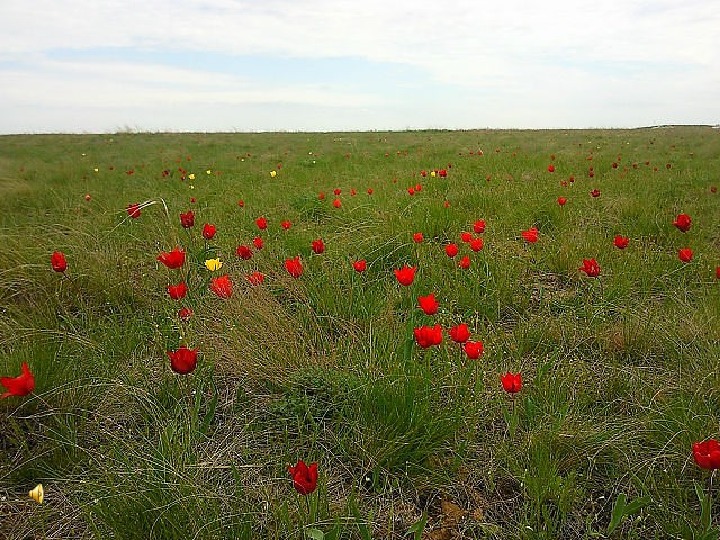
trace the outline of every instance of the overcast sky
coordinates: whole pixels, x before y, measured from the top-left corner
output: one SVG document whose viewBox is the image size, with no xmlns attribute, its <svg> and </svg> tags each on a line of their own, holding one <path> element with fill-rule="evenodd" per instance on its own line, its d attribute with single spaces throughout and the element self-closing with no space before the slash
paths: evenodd
<svg viewBox="0 0 720 540">
<path fill-rule="evenodd" d="M 493 2 L 485 0 L 141 0 L 0 0 L 0 133 L 67 132 L 112 132 L 127 128 L 154 131 L 355 130 L 422 128 L 474 128 L 631 127 L 662 124 L 720 124 L 720 0 L 504 0 Z"/>
</svg>

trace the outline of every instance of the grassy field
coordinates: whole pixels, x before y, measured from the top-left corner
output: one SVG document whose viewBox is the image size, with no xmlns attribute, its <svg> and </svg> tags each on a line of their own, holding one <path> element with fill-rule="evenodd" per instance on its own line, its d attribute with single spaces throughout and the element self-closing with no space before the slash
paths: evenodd
<svg viewBox="0 0 720 540">
<path fill-rule="evenodd" d="M 239 538 L 409 538 L 437 540 L 460 538 L 651 538 L 716 539 L 720 529 L 711 472 L 694 463 L 692 443 L 719 437 L 720 381 L 720 195 L 720 131 L 699 126 L 639 130 L 410 132 L 327 134 L 139 134 L 0 137 L 0 376 L 17 377 L 26 361 L 36 380 L 33 393 L 0 399 L 0 538 L 232 539 Z M 297 493 L 287 468 L 300 460 L 318 463 L 318 488 L 308 495 Z M 172 371 L 168 354 L 183 345 L 199 351 L 196 369 L 185 376 Z M 472 360 L 448 331 L 463 322 L 484 353 Z M 442 343 L 424 348 L 417 343 L 416 328 L 442 327 Z M 157 256 L 178 246 L 187 254 L 180 269 L 168 269 Z M 500 383 L 505 372 L 521 373 L 522 389 L 511 395 Z M 225 299 L 212 292 L 214 279 L 224 275 L 234 284 Z M 411 286 L 400 285 L 393 271 L 408 266 L 418 268 Z M 439 305 L 437 314 L 425 315 L 417 298 L 433 293 Z M 171 300 L 166 287 L 185 281 L 187 297 Z M 66 272 L 53 271 L 50 261 L 55 250 L 65 255 Z M 44 484 L 45 500 L 39 505 L 27 496 L 36 483 Z M 283 263 L 298 256 L 304 271 L 294 278 Z M 184 228 L 179 215 L 193 210 L 195 226 Z M 204 223 L 216 225 L 217 234 L 208 241 L 202 235 Z M 691 228 L 673 226 L 679 214 L 691 216 Z M 220 259 L 220 270 L 208 271 L 205 260 Z M 613 245 L 617 235 L 629 237 L 626 249 Z M 248 260 L 235 254 L 241 244 L 253 253 Z M 693 250 L 689 263 L 678 258 L 684 248 Z M 324 242 L 324 253 L 313 252 L 312 241 Z M 252 272 L 263 273 L 260 285 L 248 279 Z M 365 259 L 363 273 L 352 266 Z M 484 219 L 484 233 L 473 230 Z"/>
</svg>

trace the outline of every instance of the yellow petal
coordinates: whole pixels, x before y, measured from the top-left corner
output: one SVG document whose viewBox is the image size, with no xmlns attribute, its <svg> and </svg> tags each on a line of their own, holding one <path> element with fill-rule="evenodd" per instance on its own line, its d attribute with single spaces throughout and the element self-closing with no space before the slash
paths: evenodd
<svg viewBox="0 0 720 540">
<path fill-rule="evenodd" d="M 208 270 L 213 271 L 219 270 L 223 266 L 222 262 L 218 259 L 210 259 L 205 261 L 205 265 Z"/>
</svg>

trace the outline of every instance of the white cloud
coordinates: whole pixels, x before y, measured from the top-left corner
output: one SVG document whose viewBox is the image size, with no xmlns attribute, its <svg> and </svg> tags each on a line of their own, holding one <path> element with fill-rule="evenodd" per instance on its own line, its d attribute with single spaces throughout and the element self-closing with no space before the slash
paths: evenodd
<svg viewBox="0 0 720 540">
<path fill-rule="evenodd" d="M 303 58 L 358 58 L 370 61 L 412 66 L 434 83 L 463 99 L 465 103 L 447 103 L 447 94 L 438 95 L 438 103 L 418 101 L 428 118 L 443 117 L 451 121 L 452 111 L 460 109 L 454 121 L 496 126 L 565 125 L 622 125 L 657 122 L 719 122 L 720 106 L 711 89 L 720 87 L 720 12 L 716 0 L 691 0 L 681 3 L 672 0 L 557 0 L 545 2 L 468 0 L 427 1 L 387 0 L 149 0 L 132 2 L 75 0 L 4 0 L 1 9 L 4 31 L 0 36 L 0 75 L 12 88 L 0 89 L 0 99 L 13 103 L 107 107 L 127 105 L 226 103 L 232 104 L 285 103 L 338 107 L 367 107 L 378 112 L 391 103 L 380 80 L 374 94 L 337 84 L 283 84 L 268 88 L 247 75 L 219 74 L 119 61 L 104 65 L 94 61 L 50 62 L 45 54 L 57 49 L 129 48 L 152 51 L 164 50 Z M 421 111 L 408 107 L 406 124 L 422 125 Z M 407 99 L 420 99 L 408 90 Z M 554 118 L 568 118 L 555 125 Z"/>
</svg>

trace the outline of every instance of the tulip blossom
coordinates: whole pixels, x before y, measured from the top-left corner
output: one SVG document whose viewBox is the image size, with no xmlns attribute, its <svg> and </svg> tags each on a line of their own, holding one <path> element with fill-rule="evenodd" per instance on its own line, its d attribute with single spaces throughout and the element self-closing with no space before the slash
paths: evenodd
<svg viewBox="0 0 720 540">
<path fill-rule="evenodd" d="M 127 213 L 131 218 L 135 219 L 139 218 L 141 214 L 140 205 L 139 203 L 134 203 L 127 206 Z"/>
<path fill-rule="evenodd" d="M 445 251 L 448 257 L 453 258 L 458 254 L 458 247 L 456 244 L 452 243 L 450 244 L 449 244 L 445 247 Z"/>
<path fill-rule="evenodd" d="M 366 260 L 362 259 L 360 260 L 354 261 L 352 264 L 354 270 L 359 273 L 366 271 L 367 267 L 367 265 Z"/>
<path fill-rule="evenodd" d="M 192 210 L 185 213 L 181 213 L 180 216 L 181 226 L 186 229 L 194 226 L 195 216 Z"/>
<path fill-rule="evenodd" d="M 579 268 L 580 271 L 585 273 L 589 277 L 594 278 L 600 276 L 600 269 L 599 265 L 595 259 L 583 259 L 583 267 Z"/>
<path fill-rule="evenodd" d="M 535 226 L 529 229 L 521 232 L 521 236 L 529 243 L 536 243 L 538 240 L 538 230 Z"/>
<path fill-rule="evenodd" d="M 466 270 L 470 268 L 471 262 L 470 257 L 466 255 L 462 257 L 458 263 L 458 267 L 464 270 Z"/>
<path fill-rule="evenodd" d="M 322 239 L 318 239 L 313 241 L 312 241 L 311 245 L 312 251 L 316 254 L 322 254 L 325 250 L 325 245 Z"/>
<path fill-rule="evenodd" d="M 340 208 L 342 205 L 341 200 L 336 198 L 336 199 L 333 200 L 333 204 L 332 202 L 334 208 Z"/>
<path fill-rule="evenodd" d="M 486 224 L 485 219 L 475 220 L 473 227 L 476 234 L 481 234 L 485 232 Z"/>
<path fill-rule="evenodd" d="M 214 259 L 209 259 L 205 261 L 205 266 L 209 271 L 213 272 L 218 270 L 222 268 L 223 264 L 218 257 Z"/>
<path fill-rule="evenodd" d="M 471 250 L 475 252 L 481 251 L 483 249 L 484 245 L 484 239 L 481 237 L 477 237 L 473 239 L 472 239 L 469 244 Z"/>
<path fill-rule="evenodd" d="M 438 324 L 432 327 L 428 326 L 423 326 L 414 329 L 414 337 L 419 346 L 426 349 L 434 345 L 440 345 L 442 342 L 442 327 Z"/>
<path fill-rule="evenodd" d="M 215 294 L 220 298 L 226 299 L 231 297 L 233 292 L 233 283 L 227 275 L 223 275 L 223 276 L 211 279 L 210 286 L 211 291 Z"/>
<path fill-rule="evenodd" d="M 183 375 L 189 374 L 195 370 L 197 365 L 197 359 L 198 349 L 191 350 L 187 346 L 183 345 L 180 348 L 174 351 L 167 351 L 167 354 L 170 360 L 172 370 L 177 373 Z"/>
<path fill-rule="evenodd" d="M 255 220 L 256 225 L 260 230 L 264 230 L 267 229 L 268 223 L 267 219 L 264 217 L 260 217 Z"/>
<path fill-rule="evenodd" d="M 260 285 L 264 282 L 265 276 L 264 274 L 258 271 L 253 271 L 255 272 L 250 273 L 247 277 L 248 282 L 252 285 Z"/>
<path fill-rule="evenodd" d="M 413 242 L 416 243 L 421 243 L 425 240 L 424 239 L 423 233 L 419 232 L 417 232 L 413 234 Z"/>
<path fill-rule="evenodd" d="M 67 264 L 65 256 L 62 252 L 56 251 L 51 255 L 51 265 L 52 269 L 56 272 L 63 273 L 67 270 Z"/>
<path fill-rule="evenodd" d="M 309 467 L 305 464 L 303 460 L 299 460 L 295 466 L 288 466 L 287 470 L 292 478 L 294 487 L 299 494 L 306 496 L 314 492 L 317 486 L 318 474 L 317 469 L 319 465 L 315 462 L 311 463 Z"/>
<path fill-rule="evenodd" d="M 157 260 L 170 269 L 176 269 L 181 268 L 184 264 L 186 255 L 184 251 L 178 247 L 175 247 L 172 251 L 168 252 L 161 252 L 157 259 Z"/>
<path fill-rule="evenodd" d="M 470 335 L 469 329 L 467 324 L 463 323 L 456 326 L 450 328 L 449 333 L 450 337 L 453 342 L 460 343 L 465 343 L 469 339 Z"/>
<path fill-rule="evenodd" d="M 208 224 L 206 223 L 203 228 L 202 234 L 205 239 L 208 240 L 212 240 L 214 237 L 217 231 L 216 226 L 212 224 Z"/>
<path fill-rule="evenodd" d="M 437 313 L 439 307 L 439 303 L 435 298 L 434 294 L 429 294 L 431 295 L 418 297 L 419 308 L 420 307 L 426 315 L 433 315 Z"/>
<path fill-rule="evenodd" d="M 555 172 L 555 168 L 554 164 L 549 164 L 547 168 L 547 171 L 551 173 Z"/>
<path fill-rule="evenodd" d="M 483 354 L 484 348 L 482 341 L 466 341 L 464 345 L 464 349 L 467 356 L 470 359 L 476 360 Z"/>
<path fill-rule="evenodd" d="M 0 383 L 7 391 L 0 396 L 0 400 L 12 396 L 22 397 L 27 395 L 33 391 L 35 387 L 35 380 L 33 375 L 29 368 L 27 362 L 23 362 L 21 366 L 22 373 L 16 377 L 0 377 Z"/>
<path fill-rule="evenodd" d="M 248 246 L 244 245 L 239 245 L 236 249 L 236 254 L 239 258 L 243 260 L 247 260 L 251 259 L 253 255 L 252 251 Z"/>
<path fill-rule="evenodd" d="M 568 198 L 560 196 L 562 197 L 558 197 L 557 201 L 558 205 L 563 206 L 567 203 L 567 199 Z"/>
<path fill-rule="evenodd" d="M 263 239 L 260 237 L 255 237 L 252 242 L 256 249 L 259 250 L 263 249 L 264 245 Z"/>
<path fill-rule="evenodd" d="M 170 285 L 167 287 L 167 291 L 170 297 L 175 300 L 181 299 L 185 297 L 188 291 L 188 288 L 185 282 L 182 282 L 176 285 Z"/>
<path fill-rule="evenodd" d="M 413 282 L 415 275 L 416 267 L 410 267 L 406 265 L 401 269 L 395 269 L 394 272 L 397 280 L 401 285 L 406 286 L 410 286 Z"/>
<path fill-rule="evenodd" d="M 689 263 L 692 259 L 693 257 L 693 253 L 692 249 L 688 248 L 683 248 L 678 251 L 678 257 L 681 261 L 685 263 Z"/>
<path fill-rule="evenodd" d="M 629 244 L 629 238 L 621 235 L 616 235 L 614 238 L 613 243 L 615 247 L 622 250 L 626 248 Z"/>
<path fill-rule="evenodd" d="M 593 198 L 595 198 L 600 197 L 601 193 L 599 189 L 593 189 L 590 193 Z"/>
<path fill-rule="evenodd" d="M 468 232 L 463 232 L 460 234 L 460 238 L 463 243 L 469 243 L 472 239 L 472 234 Z"/>
<path fill-rule="evenodd" d="M 520 371 L 515 374 L 508 372 L 501 376 L 501 381 L 503 388 L 507 393 L 512 394 L 518 393 L 522 387 L 522 379 Z"/>
<path fill-rule="evenodd" d="M 178 316 L 181 320 L 185 321 L 189 320 L 192 316 L 193 315 L 193 311 L 192 309 L 187 307 L 182 307 L 178 312 Z"/>
<path fill-rule="evenodd" d="M 283 220 L 280 224 L 283 230 L 288 230 L 290 229 L 292 225 L 290 221 L 288 220 Z"/>
<path fill-rule="evenodd" d="M 295 278 L 299 278 L 303 272 L 303 267 L 298 255 L 292 259 L 287 259 L 284 264 L 285 268 L 290 275 Z"/>
<path fill-rule="evenodd" d="M 696 464 L 702 468 L 711 470 L 720 468 L 720 443 L 714 439 L 710 439 L 700 442 L 694 442 L 692 446 L 693 458 Z"/>
<path fill-rule="evenodd" d="M 686 214 L 678 214 L 673 224 L 674 226 L 684 233 L 689 231 L 692 224 L 692 220 L 690 216 Z"/>
</svg>

